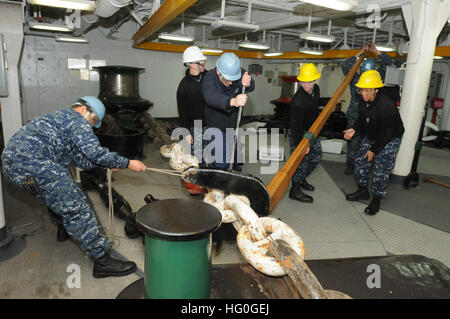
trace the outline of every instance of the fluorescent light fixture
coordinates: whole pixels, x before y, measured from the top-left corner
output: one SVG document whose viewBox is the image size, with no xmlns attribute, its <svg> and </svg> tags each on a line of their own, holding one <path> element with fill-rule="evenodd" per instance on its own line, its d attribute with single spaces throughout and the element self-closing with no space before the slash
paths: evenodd
<svg viewBox="0 0 450 319">
<path fill-rule="evenodd" d="M 173 34 L 163 33 L 162 33 L 157 37 L 160 39 L 172 41 L 183 42 L 193 42 L 194 40 L 194 38 L 190 36 Z"/>
<path fill-rule="evenodd" d="M 31 4 L 38 5 L 54 7 L 73 9 L 79 10 L 94 11 L 96 7 L 95 2 L 96 1 L 78 0 L 27 0 L 27 2 Z"/>
<path fill-rule="evenodd" d="M 50 31 L 68 32 L 72 32 L 74 30 L 74 26 L 59 25 L 44 23 L 29 23 L 29 28 L 34 29 Z"/>
<path fill-rule="evenodd" d="M 300 38 L 307 40 L 319 42 L 331 43 L 331 42 L 335 41 L 335 37 L 330 35 L 326 35 L 311 33 L 305 32 L 300 34 Z"/>
<path fill-rule="evenodd" d="M 264 50 L 268 50 L 269 48 L 270 47 L 266 45 L 261 43 L 245 41 L 239 43 L 239 47 L 247 48 L 249 49 Z"/>
<path fill-rule="evenodd" d="M 283 52 L 279 51 L 274 51 L 272 52 L 268 52 L 264 53 L 264 56 L 271 57 L 279 56 L 283 55 Z"/>
<path fill-rule="evenodd" d="M 323 51 L 319 50 L 311 49 L 307 47 L 302 47 L 304 48 L 299 49 L 299 52 L 306 54 L 315 55 L 322 55 L 323 53 Z"/>
<path fill-rule="evenodd" d="M 83 43 L 88 43 L 89 41 L 83 38 L 71 37 L 56 37 L 55 40 L 61 42 L 66 42 Z"/>
<path fill-rule="evenodd" d="M 388 44 L 383 45 L 375 44 L 375 45 L 377 49 L 378 50 L 384 52 L 393 52 L 397 49 L 392 45 L 388 45 Z"/>
<path fill-rule="evenodd" d="M 434 56 L 434 59 L 443 59 L 443 57 L 441 56 Z"/>
<path fill-rule="evenodd" d="M 348 11 L 352 10 L 357 7 L 359 1 L 355 0 L 300 0 L 300 1 L 309 3 L 315 5 L 324 7 L 340 11 Z"/>
<path fill-rule="evenodd" d="M 211 48 L 205 47 L 201 47 L 203 48 L 200 48 L 202 52 L 207 53 L 221 53 L 224 51 L 221 49 Z"/>
</svg>

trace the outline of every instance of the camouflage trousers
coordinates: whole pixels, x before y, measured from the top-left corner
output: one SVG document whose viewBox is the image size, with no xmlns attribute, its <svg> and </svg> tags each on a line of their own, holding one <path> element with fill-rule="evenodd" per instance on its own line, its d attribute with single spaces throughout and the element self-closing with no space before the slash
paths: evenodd
<svg viewBox="0 0 450 319">
<path fill-rule="evenodd" d="M 48 160 L 30 160 L 19 163 L 15 160 L 3 158 L 3 172 L 7 180 L 21 188 L 26 175 L 34 177 L 37 182 L 40 193 L 37 197 L 41 197 L 49 209 L 61 217 L 64 226 L 68 234 L 79 243 L 81 249 L 87 252 L 90 258 L 95 260 L 111 249 L 112 246 L 109 240 L 99 234 L 99 227 L 94 212 L 89 206 L 87 198 L 81 189 L 77 186 L 70 173 L 68 168 Z"/>
<path fill-rule="evenodd" d="M 346 160 L 348 164 L 353 165 L 355 164 L 356 159 L 358 155 L 361 144 L 361 136 L 357 135 L 351 138 L 351 139 L 347 141 L 347 149 Z"/>
<path fill-rule="evenodd" d="M 316 140 L 314 144 L 310 147 L 310 151 L 305 156 L 291 179 L 292 183 L 304 183 L 306 177 L 310 175 L 320 162 L 322 155 L 322 149 L 320 141 Z M 297 146 L 298 145 L 294 145 L 290 129 L 287 129 L 287 135 L 289 140 L 291 153 L 294 151 Z"/>
<path fill-rule="evenodd" d="M 361 142 L 361 137 L 358 135 L 347 141 L 347 152 L 346 159 L 348 164 L 353 165 L 355 164 L 355 161 L 359 151 Z M 347 111 L 347 128 L 353 128 L 358 116 L 359 110 L 359 103 L 354 103 L 353 100 L 356 97 L 352 97 L 352 102 L 351 102 Z"/>
<path fill-rule="evenodd" d="M 373 168 L 372 188 L 372 196 L 387 197 L 390 173 L 394 166 L 397 153 L 399 149 L 401 140 L 400 138 L 395 138 L 385 145 L 381 151 L 375 155 L 372 161 L 368 162 L 364 156 L 374 143 L 365 137 L 362 140 L 358 155 L 355 162 L 354 169 L 354 176 L 359 187 L 367 187 L 369 180 L 370 169 Z"/>
</svg>

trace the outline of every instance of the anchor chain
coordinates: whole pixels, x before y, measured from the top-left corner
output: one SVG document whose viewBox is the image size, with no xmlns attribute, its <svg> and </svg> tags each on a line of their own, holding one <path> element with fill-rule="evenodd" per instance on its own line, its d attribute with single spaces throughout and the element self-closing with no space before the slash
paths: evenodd
<svg viewBox="0 0 450 319">
<path fill-rule="evenodd" d="M 281 276 L 286 275 L 286 271 L 275 257 L 270 256 L 269 249 L 271 241 L 278 239 L 284 240 L 295 252 L 303 260 L 305 252 L 304 244 L 301 238 L 293 229 L 283 222 L 275 218 L 269 217 L 261 217 L 260 219 L 250 206 L 250 202 L 246 196 L 232 194 L 227 196 L 221 190 L 211 190 L 205 197 L 204 202 L 211 204 L 221 212 L 222 216 L 222 222 L 227 223 L 232 223 L 238 233 L 236 241 L 239 249 L 246 260 L 257 270 L 267 275 L 274 276 Z"/>
</svg>

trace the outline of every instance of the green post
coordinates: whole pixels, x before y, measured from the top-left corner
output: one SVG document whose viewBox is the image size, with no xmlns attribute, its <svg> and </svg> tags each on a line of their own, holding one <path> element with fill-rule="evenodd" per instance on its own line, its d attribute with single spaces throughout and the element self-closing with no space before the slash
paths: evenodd
<svg viewBox="0 0 450 319">
<path fill-rule="evenodd" d="M 137 212 L 136 219 L 137 225 L 146 233 L 145 240 L 145 298 L 160 299 L 205 299 L 210 297 L 211 247 L 212 232 L 221 225 L 221 214 L 216 208 L 201 201 L 193 200 L 170 199 L 157 201 L 146 205 Z"/>
<path fill-rule="evenodd" d="M 179 242 L 162 240 L 146 236 L 145 251 L 145 298 L 159 299 L 163 298 L 182 299 L 206 299 L 210 297 L 210 278 L 211 256 L 211 234 L 208 237 L 200 240 Z"/>
</svg>

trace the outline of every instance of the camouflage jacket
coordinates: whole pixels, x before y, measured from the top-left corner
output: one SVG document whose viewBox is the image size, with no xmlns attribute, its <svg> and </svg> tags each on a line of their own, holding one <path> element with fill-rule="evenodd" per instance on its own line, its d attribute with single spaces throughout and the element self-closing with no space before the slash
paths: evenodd
<svg viewBox="0 0 450 319">
<path fill-rule="evenodd" d="M 61 165 L 67 166 L 72 164 L 83 169 L 91 169 L 97 167 L 120 168 L 126 168 L 129 163 L 129 159 L 123 157 L 114 152 L 110 152 L 108 148 L 102 147 L 90 124 L 79 113 L 71 109 L 50 113 L 29 122 L 13 135 L 2 153 L 2 161 L 7 160 L 15 165 L 20 165 L 21 162 L 38 162 L 41 160 L 50 160 Z"/>
<path fill-rule="evenodd" d="M 349 122 L 349 126 L 347 127 L 352 127 L 356 120 L 358 116 L 358 110 L 360 100 L 360 96 L 358 93 L 356 85 L 361 75 L 357 72 L 350 83 L 351 100 L 347 112 Z M 380 75 L 383 80 L 386 72 L 386 67 L 392 63 L 392 58 L 383 52 L 378 56 L 380 65 L 377 70 L 380 74 Z M 354 64 L 358 59 L 354 56 L 345 60 L 342 66 L 342 70 L 345 76 L 349 73 Z"/>
</svg>

